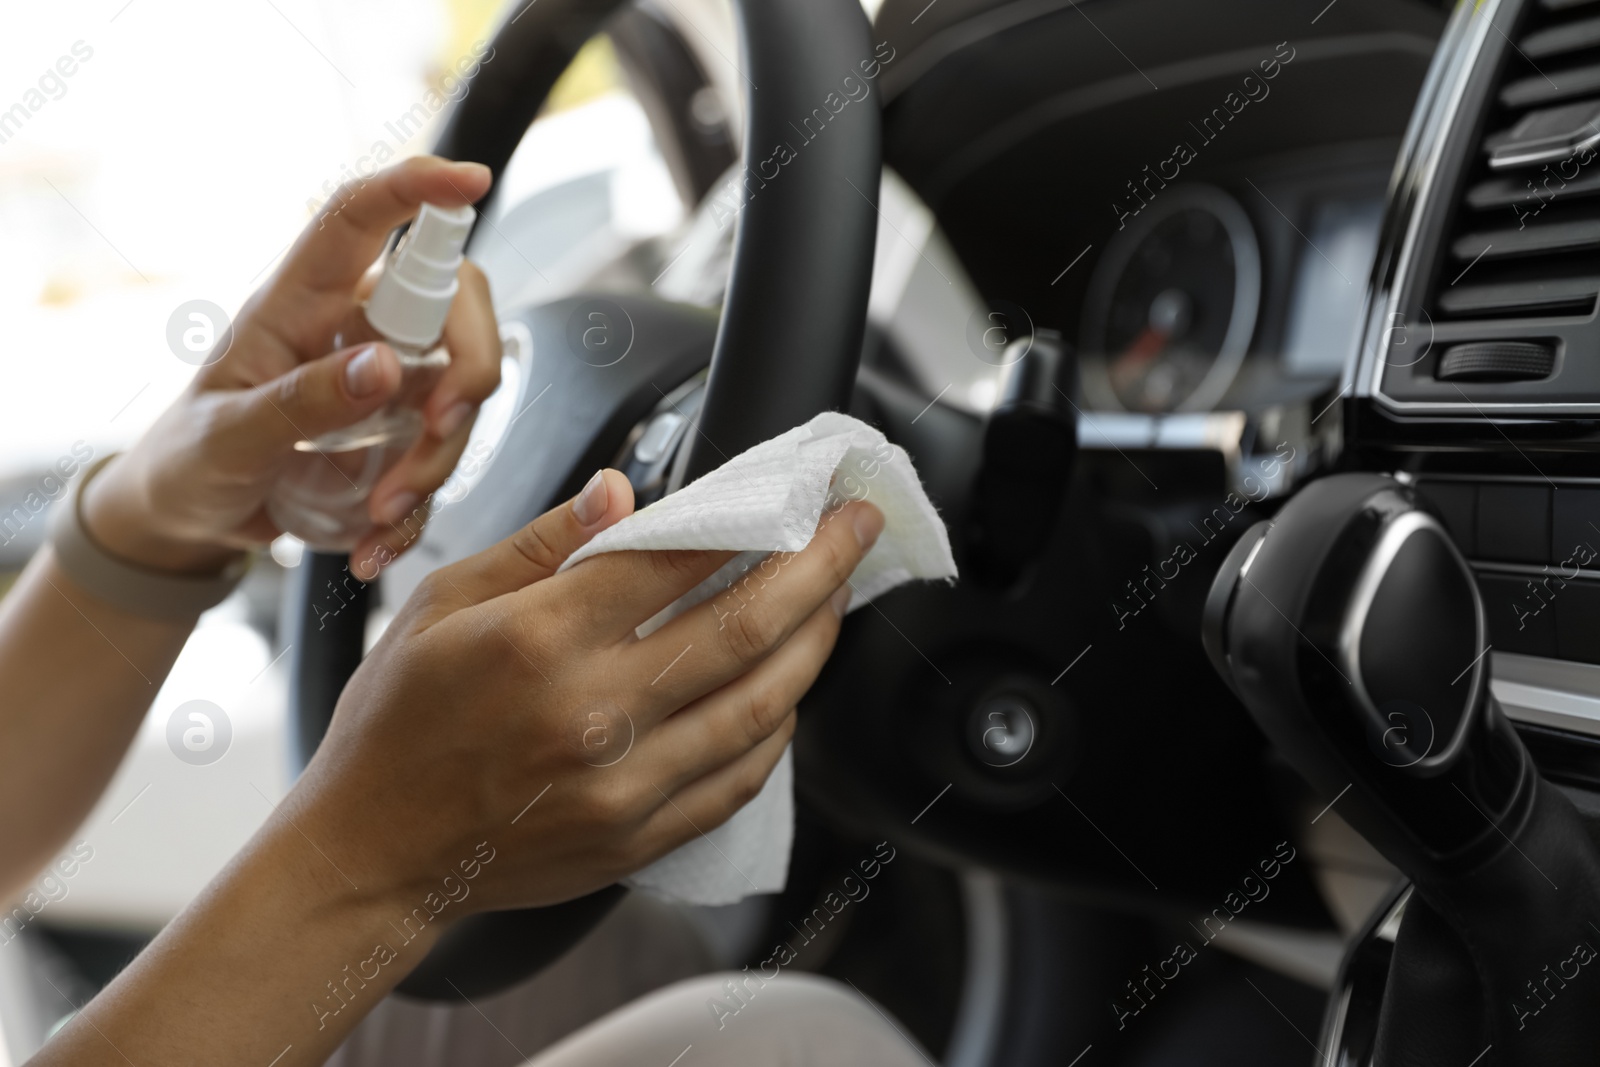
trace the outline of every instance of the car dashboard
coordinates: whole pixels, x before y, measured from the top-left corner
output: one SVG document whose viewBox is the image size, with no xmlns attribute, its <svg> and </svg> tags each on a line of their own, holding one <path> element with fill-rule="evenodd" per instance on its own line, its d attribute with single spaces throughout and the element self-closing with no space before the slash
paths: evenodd
<svg viewBox="0 0 1600 1067">
<path fill-rule="evenodd" d="M 1118 662 L 1098 687 L 1079 681 L 1096 757 L 1151 759 L 1134 736 L 1185 744 L 1187 725 L 1149 702 L 1171 698 L 1139 673 L 1155 662 L 1172 671 L 1198 631 L 1193 591 L 1151 604 L 1157 623 L 1129 640 L 1141 576 L 1168 566 L 1225 496 L 1241 498 L 1265 516 L 1307 476 L 1339 470 L 1379 471 L 1418 487 L 1474 566 L 1487 615 L 1495 692 L 1547 776 L 1582 794 L 1600 787 L 1600 398 L 1596 178 L 1588 169 L 1600 147 L 1600 5 L 1582 0 L 1491 0 L 1478 6 L 1344 0 L 1332 4 L 1117 2 L 889 4 L 877 28 L 900 52 L 885 74 L 885 161 L 932 213 L 976 293 L 965 338 L 971 357 L 993 363 L 1015 337 L 1054 330 L 1075 352 L 1080 456 L 1069 508 L 1098 544 L 1090 565 L 1114 577 L 1073 588 L 1104 597 L 1100 622 L 1063 629 L 1067 653 L 1101 638 Z M 1292 824 L 1323 806 L 1286 783 L 1265 746 L 1240 743 L 1227 756 L 1235 770 L 1261 763 Z M 1188 711 L 1234 727 L 1242 711 L 1196 676 Z M 1152 773 L 1130 770 L 1122 785 L 1089 796 L 1103 810 L 1150 786 Z M 918 373 L 915 350 L 881 357 Z M 1170 834 L 1147 829 L 1146 840 L 1171 846 Z M 921 368 L 930 396 L 940 375 Z"/>
<path fill-rule="evenodd" d="M 941 320 L 947 350 L 876 313 L 880 336 L 863 362 L 911 381 L 927 397 L 985 419 L 984 391 L 961 382 L 962 366 L 1005 374 L 1019 337 L 1057 335 L 1074 355 L 1079 454 L 1041 586 L 1070 607 L 1034 645 L 1058 650 L 1031 670 L 1062 693 L 1076 732 L 1054 782 L 1073 807 L 1004 811 L 970 788 L 971 821 L 918 829 L 931 849 L 1051 881 L 1122 908 L 1211 901 L 1255 851 L 1290 836 L 1304 843 L 1338 830 L 1336 814 L 1308 827 L 1325 803 L 1289 773 L 1203 659 L 1198 621 L 1209 579 L 1233 539 L 1310 477 L 1349 461 L 1349 384 L 1362 337 L 1396 169 L 1447 18 L 1433 3 L 1341 0 L 1322 13 L 1269 3 L 1075 2 L 884 5 L 875 32 L 896 49 L 883 74 L 887 237 L 880 231 L 879 274 L 915 232 L 899 202 L 911 196 L 933 217 L 916 307 Z M 1376 855 L 1345 839 L 1315 851 L 1340 854 L 1259 911 L 1260 921 L 1309 925 L 1352 929 L 1390 886 L 1393 875 Z M 823 808 L 871 810 L 840 769 L 809 794 Z M 1044 833 L 1060 845 L 1043 853 L 1028 847 Z M 1107 840 L 1145 860 L 1136 870 Z M 1227 824 L 1225 842 L 1201 831 Z"/>
<path fill-rule="evenodd" d="M 928 201 L 987 301 L 1076 342 L 1089 409 L 1150 414 L 1260 408 L 1339 376 L 1354 343 L 1393 163 L 1443 23 L 1439 12 L 1422 4 L 1341 3 L 1318 21 L 1275 4 L 1188 4 L 1135 0 L 1111 5 L 1007 4 L 934 32 L 886 75 L 886 160 Z M 1187 326 L 1188 341 L 1153 352 L 1164 326 Z"/>
</svg>

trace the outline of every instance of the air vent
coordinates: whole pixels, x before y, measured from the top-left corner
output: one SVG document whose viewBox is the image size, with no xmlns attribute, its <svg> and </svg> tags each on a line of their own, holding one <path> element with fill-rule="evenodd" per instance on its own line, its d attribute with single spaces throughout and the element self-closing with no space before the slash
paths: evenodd
<svg viewBox="0 0 1600 1067">
<path fill-rule="evenodd" d="M 1600 0 L 1533 0 L 1525 5 L 1521 26 L 1511 43 L 1461 202 L 1443 244 L 1443 260 L 1434 286 L 1433 313 L 1439 321 L 1504 321 L 1592 314 L 1600 294 Z"/>
</svg>

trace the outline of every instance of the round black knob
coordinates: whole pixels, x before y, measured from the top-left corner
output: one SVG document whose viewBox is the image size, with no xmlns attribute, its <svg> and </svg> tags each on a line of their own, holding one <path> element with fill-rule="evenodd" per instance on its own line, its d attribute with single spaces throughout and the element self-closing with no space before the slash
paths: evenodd
<svg viewBox="0 0 1600 1067">
<path fill-rule="evenodd" d="M 988 698 L 979 703 L 971 715 L 968 732 L 971 749 L 979 761 L 990 767 L 1011 767 L 1023 760 L 1032 749 L 1038 734 L 1037 711 L 1029 701 L 1017 694 L 999 694 Z"/>
</svg>

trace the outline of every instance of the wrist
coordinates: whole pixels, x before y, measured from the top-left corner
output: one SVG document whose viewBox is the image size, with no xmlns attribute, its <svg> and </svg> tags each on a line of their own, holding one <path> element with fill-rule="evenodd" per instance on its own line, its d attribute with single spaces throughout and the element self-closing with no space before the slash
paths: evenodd
<svg viewBox="0 0 1600 1067">
<path fill-rule="evenodd" d="M 350 818 L 360 805 L 342 785 L 361 784 L 349 781 L 348 768 L 334 773 L 345 780 L 328 789 L 327 766 L 313 761 L 281 808 L 286 813 L 293 808 L 293 829 L 283 820 L 285 846 L 305 849 L 330 860 L 322 865 L 348 893 L 350 904 L 382 917 L 386 929 L 403 940 L 390 942 L 395 949 L 411 944 L 420 930 L 428 933 L 418 952 L 402 952 L 403 971 L 409 971 L 443 932 L 484 907 L 481 876 L 498 854 L 488 841 L 476 845 L 465 843 L 443 848 L 410 836 L 397 841 L 359 817 Z M 319 851 L 306 849 L 307 839 L 316 841 Z"/>
<path fill-rule="evenodd" d="M 340 846 L 309 811 L 287 812 L 297 806 L 291 795 L 247 851 L 243 881 L 251 882 L 262 895 L 285 903 L 298 929 L 319 931 L 325 939 L 313 1006 L 313 1014 L 348 1015 L 342 1008 L 353 1006 L 361 1016 L 419 965 L 457 916 L 433 915 L 416 887 L 387 880 Z M 327 995 L 329 981 L 338 992 L 338 999 Z"/>
<path fill-rule="evenodd" d="M 186 575 L 217 575 L 240 558 L 242 551 L 219 543 L 187 540 L 161 530 L 156 518 L 158 511 L 148 494 L 137 482 L 126 456 L 117 456 L 88 474 L 81 491 L 80 513 L 86 533 L 101 549 L 124 562 L 155 571 Z"/>
<path fill-rule="evenodd" d="M 322 1064 L 359 1022 L 421 961 L 443 931 L 434 924 L 403 937 L 396 898 L 374 890 L 351 859 L 292 793 L 231 863 L 94 1001 L 92 1031 L 74 1021 L 47 1046 L 44 1063 L 111 1062 L 103 1046 L 109 1041 L 129 1062 L 236 1062 L 260 1054 L 264 1064 L 277 1048 L 280 1066 Z"/>
</svg>

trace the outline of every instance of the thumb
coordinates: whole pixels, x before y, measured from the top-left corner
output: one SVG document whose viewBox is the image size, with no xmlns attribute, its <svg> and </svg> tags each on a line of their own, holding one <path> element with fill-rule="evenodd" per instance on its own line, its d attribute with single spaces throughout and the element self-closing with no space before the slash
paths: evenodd
<svg viewBox="0 0 1600 1067">
<path fill-rule="evenodd" d="M 237 427 L 242 451 L 274 454 L 295 443 L 350 426 L 382 407 L 400 389 L 401 370 L 397 355 L 388 345 L 373 343 L 347 348 L 308 362 L 245 393 L 241 400 L 244 409 Z"/>
<path fill-rule="evenodd" d="M 441 569 L 430 580 L 441 606 L 453 612 L 517 590 L 553 575 L 567 558 L 603 530 L 633 513 L 634 505 L 633 489 L 626 476 L 613 468 L 598 471 L 577 495 L 543 514 L 510 537 L 476 555 Z"/>
</svg>

